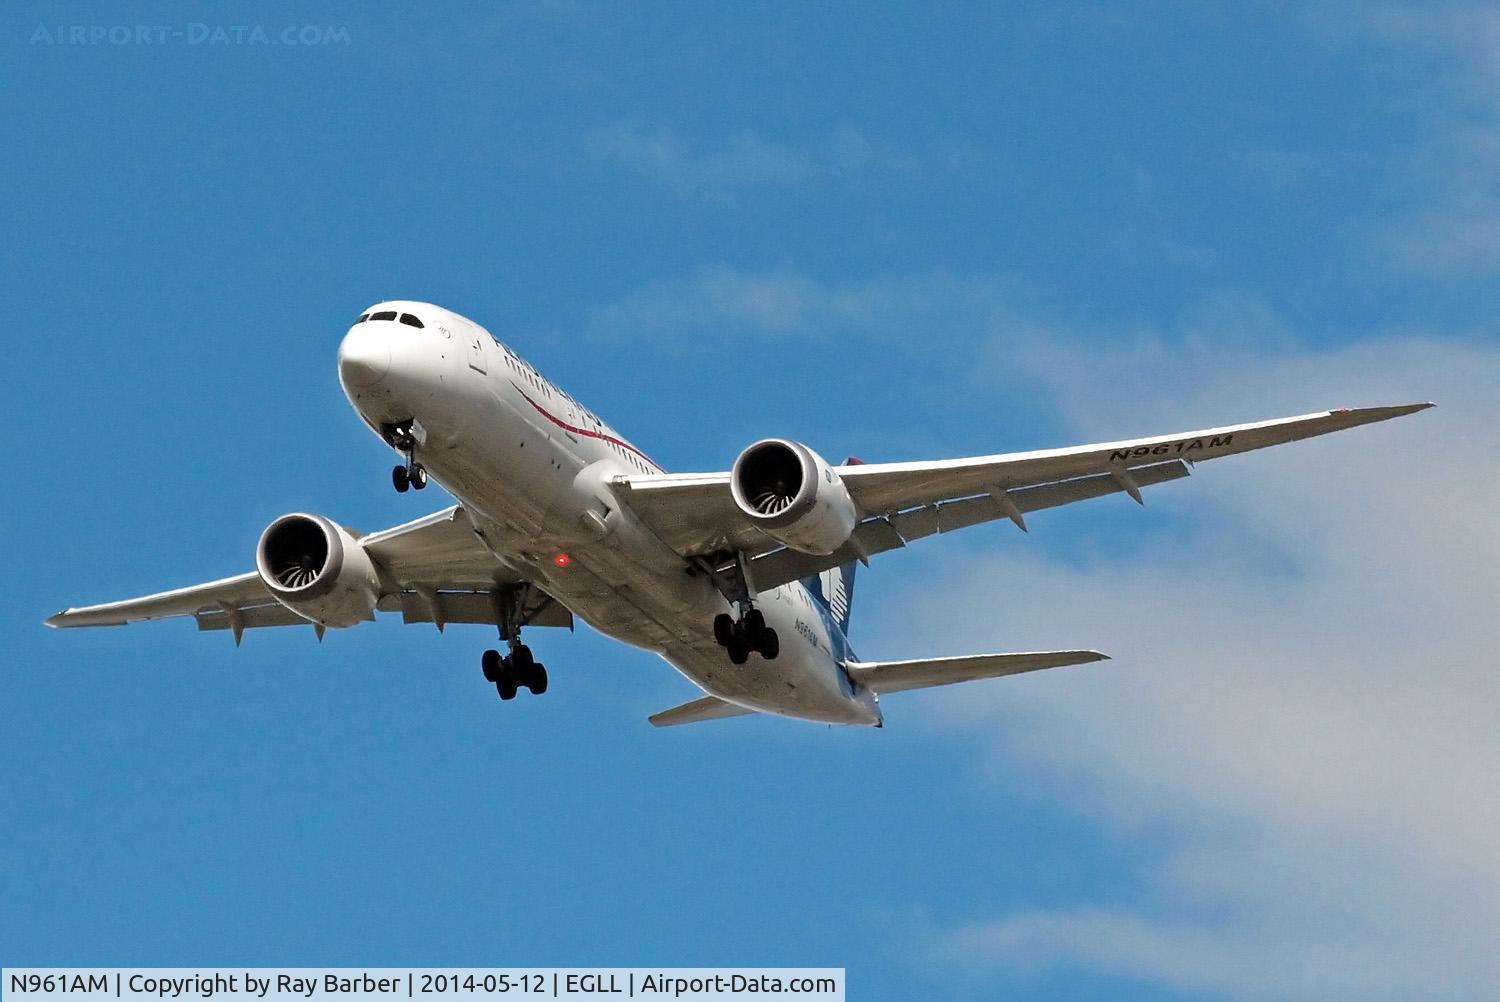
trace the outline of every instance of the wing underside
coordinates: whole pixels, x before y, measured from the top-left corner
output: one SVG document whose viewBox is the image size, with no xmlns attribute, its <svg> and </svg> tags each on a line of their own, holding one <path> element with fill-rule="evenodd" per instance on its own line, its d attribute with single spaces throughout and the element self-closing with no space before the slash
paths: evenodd
<svg viewBox="0 0 1500 1002">
<path fill-rule="evenodd" d="M 863 516 L 848 544 L 831 556 L 815 557 L 785 548 L 762 533 L 738 508 L 731 495 L 728 472 L 631 476 L 616 481 L 624 501 L 669 545 L 686 557 L 710 559 L 722 570 L 740 553 L 750 559 L 754 589 L 765 590 L 857 559 L 861 560 L 926 536 L 1005 517 L 1025 530 L 1027 513 L 1113 493 L 1123 493 L 1143 503 L 1143 489 L 1189 475 L 1189 465 L 1411 414 L 1432 405 L 1421 403 L 1391 407 L 1347 408 L 1261 422 L 1075 447 L 931 462 L 845 465 L 835 468 Z"/>
<path fill-rule="evenodd" d="M 440 629 L 450 623 L 500 624 L 503 614 L 502 603 L 516 603 L 522 625 L 572 627 L 572 614 L 552 597 L 524 580 L 517 572 L 491 553 L 475 534 L 465 511 L 455 506 L 403 525 L 362 537 L 358 540 L 382 574 L 383 586 L 376 612 L 400 613 L 405 623 L 433 623 Z M 275 599 L 255 571 L 229 578 L 118 602 L 65 610 L 45 621 L 53 627 L 111 626 L 156 619 L 192 616 L 201 630 L 230 630 L 238 640 L 245 629 L 311 624 Z"/>
</svg>

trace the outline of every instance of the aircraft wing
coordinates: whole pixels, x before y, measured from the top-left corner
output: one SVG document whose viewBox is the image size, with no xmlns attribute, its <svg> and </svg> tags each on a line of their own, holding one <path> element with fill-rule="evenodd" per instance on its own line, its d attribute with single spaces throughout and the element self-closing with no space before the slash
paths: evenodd
<svg viewBox="0 0 1500 1002">
<path fill-rule="evenodd" d="M 763 534 L 737 507 L 730 492 L 729 473 L 630 476 L 617 481 L 624 499 L 664 541 L 685 556 L 717 557 L 737 551 L 750 555 L 753 584 L 759 591 L 903 545 L 920 537 L 1006 517 L 1025 530 L 1025 513 L 1120 491 L 1142 502 L 1141 489 L 1188 475 L 1188 465 L 1399 417 L 1433 406 L 1429 402 L 1398 406 L 1347 408 L 1273 420 L 1074 447 L 938 461 L 848 465 L 835 468 L 863 517 L 850 542 L 829 557 L 810 556 L 784 547 Z"/>
<path fill-rule="evenodd" d="M 360 537 L 358 543 L 370 556 L 382 577 L 382 593 L 376 610 L 401 613 L 405 622 L 434 622 L 440 630 L 448 623 L 497 623 L 500 594 L 513 591 L 522 597 L 523 623 L 536 626 L 572 626 L 571 613 L 553 599 L 528 583 L 491 553 L 475 535 L 470 520 L 461 507 L 454 506 L 402 525 Z M 254 571 L 232 577 L 127 600 L 64 610 L 45 621 L 52 627 L 107 626 L 193 615 L 200 630 L 232 630 L 237 642 L 245 628 L 290 625 L 310 625 L 308 621 L 279 603 Z"/>
</svg>

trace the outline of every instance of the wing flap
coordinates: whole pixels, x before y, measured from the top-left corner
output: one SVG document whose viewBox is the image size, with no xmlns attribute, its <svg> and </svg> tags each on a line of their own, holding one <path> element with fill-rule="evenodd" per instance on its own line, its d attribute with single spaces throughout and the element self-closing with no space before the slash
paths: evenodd
<svg viewBox="0 0 1500 1002">
<path fill-rule="evenodd" d="M 493 590 L 481 591 L 450 591 L 404 592 L 398 597 L 404 623 L 436 623 L 444 625 L 451 623 L 499 625 L 501 619 L 497 605 L 499 595 Z M 528 626 L 573 628 L 573 618 L 570 611 L 548 595 L 530 588 L 523 605 L 521 625 Z"/>
<path fill-rule="evenodd" d="M 849 662 L 845 667 L 852 680 L 880 694 L 935 687 L 982 679 L 1000 677 L 1044 669 L 1108 660 L 1108 656 L 1092 650 L 1064 651 L 979 655 L 885 662 Z"/>
<path fill-rule="evenodd" d="M 734 717 L 750 714 L 756 712 L 713 696 L 706 696 L 693 701 L 658 713 L 648 718 L 649 722 L 656 727 L 665 727 Z"/>
</svg>

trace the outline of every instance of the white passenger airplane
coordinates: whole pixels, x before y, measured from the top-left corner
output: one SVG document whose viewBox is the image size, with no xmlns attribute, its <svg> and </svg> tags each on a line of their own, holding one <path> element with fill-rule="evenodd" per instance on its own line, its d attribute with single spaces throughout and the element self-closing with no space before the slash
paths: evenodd
<svg viewBox="0 0 1500 1002">
<path fill-rule="evenodd" d="M 1188 475 L 1190 464 L 1410 414 L 1431 404 L 1351 409 L 1110 443 L 964 459 L 833 466 L 803 443 L 771 437 L 748 446 L 725 472 L 671 475 L 476 323 L 431 304 L 396 300 L 374 306 L 351 326 L 339 348 L 339 377 L 348 399 L 370 428 L 405 458 L 392 472 L 396 491 L 422 490 L 431 474 L 460 504 L 390 529 L 363 536 L 317 514 L 295 513 L 276 518 L 258 539 L 254 572 L 154 595 L 64 611 L 46 620 L 51 627 L 98 626 L 191 615 L 202 630 L 231 630 L 237 644 L 249 628 L 311 623 L 317 634 L 399 611 L 405 622 L 480 623 L 496 627 L 509 652 L 484 651 L 481 671 L 503 699 L 547 690 L 548 673 L 520 640 L 523 627 L 572 626 L 574 615 L 614 638 L 658 653 L 707 695 L 649 718 L 660 727 L 760 712 L 811 721 L 880 726 L 882 694 L 1106 659 L 1096 651 L 1076 650 L 895 661 L 859 661 L 846 639 L 856 563 L 926 536 L 1005 517 L 1025 531 L 1027 513 L 1120 491 L 1141 503 L 1143 489 Z"/>
</svg>

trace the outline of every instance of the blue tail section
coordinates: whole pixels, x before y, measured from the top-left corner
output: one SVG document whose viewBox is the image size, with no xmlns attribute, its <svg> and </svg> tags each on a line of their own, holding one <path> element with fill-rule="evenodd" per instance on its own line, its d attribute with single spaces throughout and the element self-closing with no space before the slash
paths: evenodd
<svg viewBox="0 0 1500 1002">
<path fill-rule="evenodd" d="M 858 566 L 857 562 L 853 561 L 801 580 L 815 601 L 827 612 L 847 638 L 854 587 L 855 572 Z"/>
<path fill-rule="evenodd" d="M 852 561 L 814 576 L 802 579 L 800 583 L 807 589 L 813 598 L 827 612 L 847 641 L 854 588 L 854 578 L 858 563 Z M 850 455 L 842 465 L 863 465 L 865 461 Z"/>
</svg>

